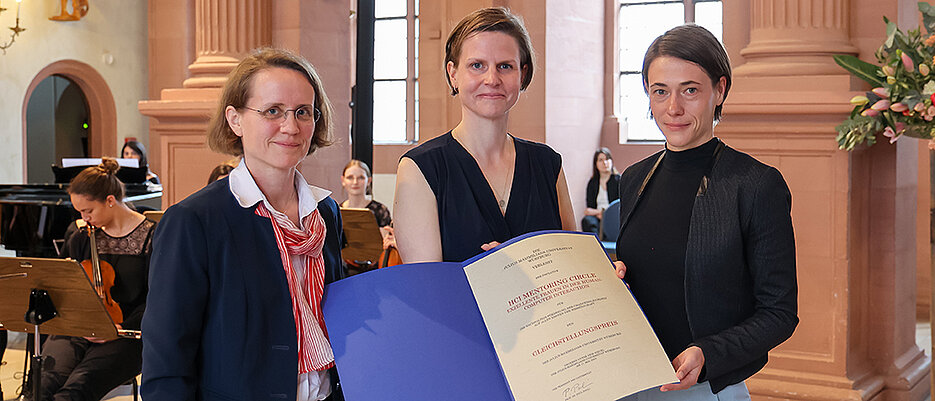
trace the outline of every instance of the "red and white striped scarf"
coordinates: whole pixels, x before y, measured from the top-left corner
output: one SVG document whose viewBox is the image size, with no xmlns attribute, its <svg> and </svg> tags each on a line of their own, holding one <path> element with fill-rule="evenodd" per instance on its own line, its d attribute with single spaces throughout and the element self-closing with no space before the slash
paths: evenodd
<svg viewBox="0 0 935 401">
<path fill-rule="evenodd" d="M 321 308 L 325 270 L 322 252 L 326 231 L 324 221 L 317 209 L 302 221 L 304 230 L 300 230 L 282 213 L 271 213 L 261 201 L 256 210 L 256 214 L 271 219 L 273 229 L 280 252 L 290 291 L 298 341 L 299 373 L 304 374 L 313 370 L 320 371 L 334 366 L 334 356 L 328 339 Z M 295 270 L 292 264 L 291 255 L 304 255 L 306 259 L 305 292 L 301 290 Z"/>
</svg>

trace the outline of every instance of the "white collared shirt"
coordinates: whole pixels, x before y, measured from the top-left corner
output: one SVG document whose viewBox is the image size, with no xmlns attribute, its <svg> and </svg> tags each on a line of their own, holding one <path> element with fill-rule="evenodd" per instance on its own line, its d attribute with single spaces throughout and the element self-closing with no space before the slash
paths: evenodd
<svg viewBox="0 0 935 401">
<path fill-rule="evenodd" d="M 247 166 L 248 162 L 246 158 L 229 174 L 229 188 L 241 207 L 249 209 L 261 201 L 271 214 L 285 215 L 283 213 L 274 209 L 256 183 Z M 330 376 L 327 370 L 299 374 L 297 380 L 297 401 L 312 401 L 323 400 L 331 394 Z M 309 185 L 302 174 L 296 169 L 294 181 L 298 197 L 299 224 L 301 225 L 302 220 L 316 210 L 320 201 L 328 197 L 332 193 L 325 189 Z M 298 279 L 297 283 L 302 287 L 300 291 L 305 292 L 304 283 L 304 277 L 306 270 L 306 258 L 301 255 L 291 255 L 291 260 Z"/>
</svg>

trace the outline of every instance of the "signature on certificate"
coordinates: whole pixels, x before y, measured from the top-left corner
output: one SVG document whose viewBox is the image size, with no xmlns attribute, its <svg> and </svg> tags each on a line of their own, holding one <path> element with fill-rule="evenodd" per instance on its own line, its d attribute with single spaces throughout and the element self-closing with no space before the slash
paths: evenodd
<svg viewBox="0 0 935 401">
<path fill-rule="evenodd" d="M 581 382 L 572 383 L 563 390 L 563 395 L 565 401 L 573 399 L 589 390 L 593 382 L 587 381 L 579 381 Z"/>
</svg>

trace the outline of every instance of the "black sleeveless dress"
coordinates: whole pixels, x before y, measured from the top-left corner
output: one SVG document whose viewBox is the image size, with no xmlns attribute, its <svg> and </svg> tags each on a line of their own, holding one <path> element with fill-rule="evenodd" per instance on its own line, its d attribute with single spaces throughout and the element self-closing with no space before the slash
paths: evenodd
<svg viewBox="0 0 935 401">
<path fill-rule="evenodd" d="M 482 252 L 481 245 L 493 241 L 504 242 L 516 236 L 539 230 L 562 230 L 556 185 L 561 168 L 561 156 L 546 145 L 513 137 L 516 155 L 512 187 L 505 215 L 501 213 L 496 197 L 476 161 L 464 147 L 449 132 L 403 154 L 417 164 L 436 197 L 443 256 L 443 261 L 461 262 Z"/>
</svg>

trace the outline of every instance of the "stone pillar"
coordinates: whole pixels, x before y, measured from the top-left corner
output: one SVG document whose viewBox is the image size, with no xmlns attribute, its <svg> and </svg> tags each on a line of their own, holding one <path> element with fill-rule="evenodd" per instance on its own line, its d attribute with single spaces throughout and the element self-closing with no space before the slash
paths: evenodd
<svg viewBox="0 0 935 401">
<path fill-rule="evenodd" d="M 205 134 L 209 120 L 214 111 L 227 75 L 252 48 L 271 44 L 271 0 L 196 0 L 193 8 L 180 8 L 179 14 L 194 12 L 195 30 L 187 40 L 195 43 L 196 59 L 189 67 L 190 76 L 180 88 L 162 89 L 159 100 L 146 100 L 139 103 L 140 112 L 152 118 L 150 126 L 150 144 L 157 157 L 164 189 L 163 207 L 168 207 L 204 186 L 213 167 L 231 157 L 212 152 L 206 147 Z M 151 24 L 171 26 L 186 16 L 175 14 L 149 20 Z M 159 54 L 152 54 L 153 60 L 159 60 Z M 165 30 L 151 29 L 151 33 Z"/>
<path fill-rule="evenodd" d="M 740 53 L 747 62 L 742 66 L 737 68 L 736 74 L 741 76 L 814 75 L 841 75 L 841 70 L 829 56 L 836 54 L 857 54 L 858 50 L 849 43 L 848 33 L 850 0 L 752 0 L 750 4 L 750 43 Z"/>
<path fill-rule="evenodd" d="M 781 170 L 792 192 L 797 254 L 800 323 L 793 337 L 770 353 L 770 361 L 766 368 L 746 382 L 755 400 L 923 400 L 931 387 L 927 377 L 930 360 L 915 343 L 915 281 L 918 219 L 905 217 L 912 208 L 900 207 L 916 201 L 918 180 L 928 179 L 928 171 L 918 171 L 918 176 L 907 177 L 903 170 L 920 164 L 916 158 L 905 160 L 920 143 L 905 137 L 895 147 L 882 140 L 872 148 L 850 153 L 837 149 L 835 128 L 850 112 L 849 98 L 870 88 L 836 65 L 830 55 L 848 53 L 873 62 L 873 50 L 883 42 L 882 14 L 896 19 L 900 0 L 752 0 L 751 2 L 724 2 L 725 42 L 734 64 L 734 83 L 724 109 L 724 118 L 715 131 L 727 143 Z M 852 46 L 850 24 L 859 21 L 860 28 L 853 35 L 880 31 L 872 40 L 860 36 Z M 749 20 L 728 17 L 748 14 Z"/>
<path fill-rule="evenodd" d="M 195 41 L 197 58 L 189 67 L 191 77 L 184 82 L 184 88 L 222 87 L 226 80 L 226 76 L 250 50 L 271 43 L 271 7 L 270 0 L 197 0 L 195 9 L 196 27 Z"/>
</svg>

